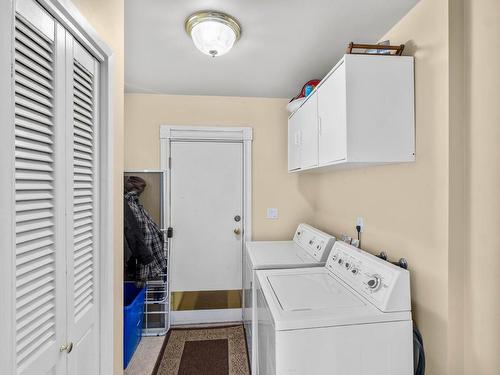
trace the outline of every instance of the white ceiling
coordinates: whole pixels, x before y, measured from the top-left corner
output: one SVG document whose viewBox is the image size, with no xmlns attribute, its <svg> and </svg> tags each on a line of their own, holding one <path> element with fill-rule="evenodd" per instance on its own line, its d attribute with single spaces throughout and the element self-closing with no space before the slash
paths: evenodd
<svg viewBox="0 0 500 375">
<path fill-rule="evenodd" d="M 269 97 L 293 97 L 306 81 L 324 76 L 338 60 L 344 52 L 348 42 L 375 42 L 412 8 L 419 0 L 200 0 L 125 0 L 125 80 L 127 92 L 200 95 L 246 96 Z M 203 54 L 196 49 L 184 29 L 184 22 L 187 16 L 196 11 L 206 9 L 227 12 L 238 19 L 242 27 L 242 37 L 228 54 L 215 59 Z"/>
</svg>

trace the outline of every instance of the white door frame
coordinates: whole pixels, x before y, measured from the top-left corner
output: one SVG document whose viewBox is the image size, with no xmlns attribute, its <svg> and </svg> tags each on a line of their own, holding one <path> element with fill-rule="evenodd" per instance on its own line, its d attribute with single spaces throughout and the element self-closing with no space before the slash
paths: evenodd
<svg viewBox="0 0 500 375">
<path fill-rule="evenodd" d="M 100 248 L 105 250 L 100 252 L 100 316 L 99 339 L 100 351 L 99 366 L 101 375 L 113 374 L 114 340 L 114 305 L 114 277 L 113 266 L 114 262 L 113 175 L 113 97 L 112 92 L 114 72 L 114 59 L 113 52 L 92 27 L 70 0 L 35 0 L 43 7 L 62 25 L 100 62 L 101 71 L 100 96 L 99 104 L 100 112 L 100 191 Z M 2 133 L 0 140 L 0 170 L 6 179 L 0 186 L 0 272 L 0 285 L 13 286 L 15 263 L 14 248 L 15 244 L 14 199 L 15 186 L 14 151 L 14 128 L 8 125 L 13 124 L 14 90 L 12 76 L 15 0 L 7 0 L 0 3 L 0 121 Z M 0 288 L 0 343 L 0 373 L 11 374 L 15 373 L 14 353 L 15 337 L 13 326 L 15 299 L 12 288 Z"/>
<path fill-rule="evenodd" d="M 170 152 L 170 145 L 172 141 L 200 141 L 241 142 L 243 146 L 243 228 L 242 257 L 246 241 L 251 241 L 252 237 L 252 151 L 253 129 L 250 127 L 230 127 L 206 126 L 160 125 L 160 161 L 161 169 L 167 172 L 166 201 L 165 209 L 168 210 L 170 206 L 170 173 L 168 173 L 170 162 L 169 158 Z M 171 312 L 172 322 L 173 325 L 177 324 L 190 323 L 201 317 L 205 320 L 211 318 L 220 321 L 233 321 L 242 319 L 241 309 L 229 309 L 227 310 L 218 310 L 194 312 L 177 312 L 175 317 Z M 167 228 L 171 226 L 171 221 L 170 212 L 165 216 Z"/>
</svg>

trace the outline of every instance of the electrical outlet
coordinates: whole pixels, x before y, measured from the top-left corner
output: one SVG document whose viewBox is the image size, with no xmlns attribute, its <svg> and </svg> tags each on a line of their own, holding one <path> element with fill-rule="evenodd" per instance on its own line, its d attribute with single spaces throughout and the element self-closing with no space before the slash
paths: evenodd
<svg viewBox="0 0 500 375">
<path fill-rule="evenodd" d="M 357 217 L 356 222 L 356 227 L 358 226 L 361 228 L 361 232 L 363 232 L 364 228 L 364 218 L 362 217 Z"/>
</svg>

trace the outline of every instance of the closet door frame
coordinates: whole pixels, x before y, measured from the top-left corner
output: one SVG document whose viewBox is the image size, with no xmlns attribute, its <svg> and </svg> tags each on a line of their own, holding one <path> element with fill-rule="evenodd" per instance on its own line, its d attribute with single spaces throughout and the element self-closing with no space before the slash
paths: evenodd
<svg viewBox="0 0 500 375">
<path fill-rule="evenodd" d="M 99 312 L 100 328 L 99 332 L 100 354 L 99 362 L 100 374 L 113 374 L 114 367 L 114 244 L 113 165 L 113 96 L 114 58 L 112 50 L 100 37 L 70 0 L 35 0 L 44 8 L 90 52 L 100 62 L 99 115 L 100 128 L 99 132 L 100 178 L 99 194 L 101 203 L 99 209 L 100 254 L 99 287 L 100 304 Z M 15 297 L 13 289 L 15 264 L 15 202 L 14 134 L 14 100 L 13 69 L 14 21 L 16 5 L 16 0 L 1 1 L 0 10 L 0 127 L 2 131 L 0 138 L 0 170 L 5 179 L 0 186 L 0 285 L 9 287 L 0 288 L 0 352 L 0 373 L 15 373 L 14 352 L 14 303 Z"/>
</svg>

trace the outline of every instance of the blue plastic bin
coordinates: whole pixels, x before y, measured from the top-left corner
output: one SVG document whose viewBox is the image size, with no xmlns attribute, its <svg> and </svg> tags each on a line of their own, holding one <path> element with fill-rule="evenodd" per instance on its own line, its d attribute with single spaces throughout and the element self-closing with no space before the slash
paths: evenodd
<svg viewBox="0 0 500 375">
<path fill-rule="evenodd" d="M 142 288 L 137 288 L 133 282 L 125 282 L 124 287 L 124 366 L 126 369 L 141 339 L 142 335 L 143 318 L 146 287 Z"/>
</svg>

